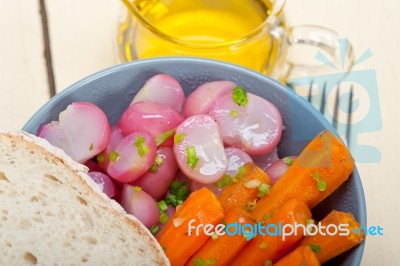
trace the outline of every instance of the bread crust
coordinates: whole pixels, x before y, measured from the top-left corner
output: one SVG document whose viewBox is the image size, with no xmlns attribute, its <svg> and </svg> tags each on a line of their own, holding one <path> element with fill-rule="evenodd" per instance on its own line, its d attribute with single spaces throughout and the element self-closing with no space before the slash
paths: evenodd
<svg viewBox="0 0 400 266">
<path fill-rule="evenodd" d="M 149 249 L 155 254 L 157 263 L 159 265 L 170 265 L 169 261 L 155 238 L 145 226 L 137 219 L 133 216 L 126 213 L 120 205 L 115 201 L 109 198 L 104 194 L 96 183 L 87 175 L 88 169 L 87 167 L 78 163 L 73 160 L 60 149 L 53 146 L 45 140 L 28 133 L 21 130 L 8 130 L 0 128 L 0 146 L 3 141 L 9 141 L 18 146 L 28 146 L 29 150 L 34 151 L 36 155 L 31 156 L 37 156 L 37 153 L 42 153 L 48 160 L 61 163 L 69 172 L 73 181 L 79 183 L 83 190 L 87 190 L 93 196 L 107 206 L 114 216 L 127 224 L 140 235 L 141 240 L 146 242 Z"/>
</svg>

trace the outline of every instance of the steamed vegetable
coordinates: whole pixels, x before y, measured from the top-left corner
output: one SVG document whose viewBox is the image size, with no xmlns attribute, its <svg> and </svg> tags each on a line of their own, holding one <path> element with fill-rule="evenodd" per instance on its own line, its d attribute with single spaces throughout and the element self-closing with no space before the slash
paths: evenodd
<svg viewBox="0 0 400 266">
<path fill-rule="evenodd" d="M 257 155 L 252 155 L 251 157 L 254 163 L 258 165 L 257 166 L 264 170 L 264 171 L 275 162 L 279 160 L 279 158 L 277 153 L 277 149 L 276 147 L 273 151 L 265 154 Z"/>
<path fill-rule="evenodd" d="M 145 131 L 133 133 L 124 138 L 117 146 L 114 150 L 109 153 L 110 162 L 107 171 L 110 176 L 121 182 L 132 182 L 148 171 L 153 164 L 156 157 L 156 146 L 155 141 L 151 134 Z"/>
<path fill-rule="evenodd" d="M 110 151 L 111 153 L 122 140 L 124 137 L 120 129 L 116 126 L 112 126 L 110 129 L 110 136 L 108 144 L 105 150 L 104 150 L 96 156 L 96 159 L 100 167 L 102 167 L 106 171 L 110 161 L 109 157 Z"/>
<path fill-rule="evenodd" d="M 213 103 L 220 97 L 226 94 L 230 94 L 236 86 L 236 84 L 230 81 L 214 81 L 203 84 L 194 90 L 187 98 L 185 106 L 185 113 L 186 117 L 187 117 L 199 114 L 208 114 Z"/>
<path fill-rule="evenodd" d="M 263 220 L 266 226 L 270 225 L 274 225 L 277 227 L 281 222 L 282 228 L 288 225 L 292 226 L 282 230 L 282 235 L 267 234 L 263 235 L 259 234 L 248 243 L 229 265 L 263 265 L 267 261 L 274 263 L 293 249 L 298 242 L 304 237 L 304 228 L 299 227 L 295 233 L 294 225 L 306 225 L 307 220 L 311 218 L 311 212 L 307 205 L 303 202 L 296 199 L 292 199 L 287 202 L 272 215 Z M 270 232 L 276 232 L 275 229 L 270 229 Z M 285 239 L 283 239 L 283 233 L 285 233 Z"/>
<path fill-rule="evenodd" d="M 293 166 L 294 160 L 298 157 L 296 156 L 288 156 L 276 161 L 268 167 L 265 171 L 274 183 L 278 181 L 287 171 L 292 164 Z"/>
<path fill-rule="evenodd" d="M 259 201 L 256 208 L 252 211 L 252 215 L 259 221 L 262 217 L 281 207 L 284 203 L 290 199 L 295 198 L 302 200 L 307 203 L 310 208 L 312 208 L 327 197 L 345 181 L 347 180 L 354 167 L 354 160 L 346 146 L 336 137 L 330 131 L 324 131 L 313 139 L 306 147 L 288 170 L 274 185 L 271 189 L 270 194 Z"/>
<path fill-rule="evenodd" d="M 235 88 L 232 93 L 223 96 L 216 100 L 210 111 L 210 115 L 216 120 L 220 127 L 221 135 L 225 144 L 235 147 L 243 149 L 250 155 L 258 155 L 268 153 L 273 151 L 277 145 L 280 139 L 282 131 L 282 118 L 277 108 L 270 102 L 260 97 Z M 235 94 L 236 91 L 242 92 Z"/>
<path fill-rule="evenodd" d="M 138 186 L 140 187 L 154 198 L 158 200 L 164 196 L 168 190 L 174 178 L 178 168 L 174 155 L 173 149 L 170 147 L 160 147 L 157 151 L 156 157 L 153 163 L 148 172 L 133 182 L 132 185 Z"/>
<path fill-rule="evenodd" d="M 365 237 L 364 231 L 360 229 L 360 225 L 355 219 L 352 214 L 338 211 L 335 210 L 330 213 L 321 221 L 321 225 L 325 227 L 332 225 L 334 225 L 341 230 L 341 225 L 348 225 L 349 235 L 340 235 L 338 231 L 337 234 L 331 235 L 327 234 L 323 231 L 323 235 L 319 232 L 312 236 L 308 236 L 299 244 L 302 246 L 311 246 L 317 249 L 316 255 L 320 263 L 324 263 L 329 260 L 346 251 L 359 244 Z"/>
<path fill-rule="evenodd" d="M 209 184 L 214 182 L 221 178 L 225 172 L 228 164 L 223 145 L 222 140 L 219 133 L 219 129 L 213 118 L 207 115 L 196 115 L 188 118 L 176 128 L 176 133 L 174 137 L 174 151 L 177 162 L 181 170 L 187 177 L 200 183 Z"/>
<path fill-rule="evenodd" d="M 320 264 L 317 258 L 315 253 L 307 246 L 300 246 L 280 260 L 276 263 L 275 262 L 274 266 L 289 266 L 287 265 L 294 266 L 320 266 Z"/>
<path fill-rule="evenodd" d="M 165 74 L 159 74 L 151 77 L 138 92 L 135 96 L 131 104 L 133 104 L 142 101 L 150 101 L 159 103 L 167 105 L 177 112 L 181 111 L 184 100 L 184 93 L 182 88 L 178 81 L 173 77 L 169 75 Z"/>
<path fill-rule="evenodd" d="M 145 226 L 149 228 L 158 223 L 159 215 L 159 210 L 153 198 L 139 187 L 129 185 L 125 183 L 122 189 L 121 201 L 121 205 L 127 213 L 131 214 L 141 221 Z"/>
<path fill-rule="evenodd" d="M 121 129 L 122 133 L 126 136 L 134 132 L 141 131 L 146 131 L 152 134 L 155 139 L 165 133 L 172 130 L 176 127 L 183 121 L 183 117 L 169 106 L 159 103 L 147 101 L 144 101 L 133 104 L 126 109 L 118 123 L 118 125 Z M 165 146 L 172 146 L 172 133 L 162 144 Z"/>
<path fill-rule="evenodd" d="M 38 132 L 38 136 L 45 139 L 53 145 L 64 150 L 64 152 L 77 162 L 84 163 L 102 151 L 107 147 L 110 135 L 110 127 L 106 116 L 102 110 L 95 105 L 87 102 L 74 102 L 59 114 L 59 121 L 54 121 L 41 127 Z"/>
<path fill-rule="evenodd" d="M 89 172 L 88 174 L 93 180 L 102 190 L 108 197 L 112 198 L 116 195 L 117 191 L 115 184 L 113 182 L 109 176 L 103 173 L 99 172 Z"/>
<path fill-rule="evenodd" d="M 195 230 L 189 234 L 188 229 L 189 221 L 194 226 L 201 224 L 210 224 L 214 226 L 220 222 L 224 216 L 223 208 L 214 194 L 206 188 L 203 188 L 191 194 L 189 197 L 177 211 L 165 226 L 162 232 L 158 235 L 157 239 L 164 250 L 166 255 L 170 261 L 172 265 L 184 265 L 189 258 L 207 241 L 208 237 L 203 230 L 199 230 L 199 234 L 195 236 Z"/>
</svg>

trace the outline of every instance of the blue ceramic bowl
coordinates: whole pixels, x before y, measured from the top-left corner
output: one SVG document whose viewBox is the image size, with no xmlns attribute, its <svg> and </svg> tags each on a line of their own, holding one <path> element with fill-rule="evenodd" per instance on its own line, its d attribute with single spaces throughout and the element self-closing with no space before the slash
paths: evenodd
<svg viewBox="0 0 400 266">
<path fill-rule="evenodd" d="M 263 75 L 241 67 L 221 62 L 201 59 L 178 57 L 180 58 L 162 58 L 138 61 L 113 67 L 94 74 L 74 84 L 54 97 L 41 108 L 26 124 L 23 129 L 36 135 L 38 129 L 41 125 L 58 119 L 58 114 L 74 101 L 87 101 L 96 104 L 106 113 L 111 124 L 115 124 L 135 94 L 147 79 L 158 73 L 167 73 L 178 79 L 187 94 L 205 82 L 225 79 L 230 80 L 245 87 L 248 91 L 263 97 L 274 103 L 281 112 L 284 122 L 285 128 L 278 152 L 281 157 L 300 153 L 309 141 L 326 128 L 337 134 L 335 130 L 320 113 L 307 102 L 279 83 Z M 333 209 L 351 212 L 362 225 L 366 225 L 366 208 L 363 190 L 359 175 L 356 168 L 349 179 L 333 194 L 313 209 L 313 214 L 316 219 L 321 219 Z M 365 243 L 362 244 L 329 262 L 328 265 L 336 265 L 351 266 L 360 264 Z"/>
</svg>

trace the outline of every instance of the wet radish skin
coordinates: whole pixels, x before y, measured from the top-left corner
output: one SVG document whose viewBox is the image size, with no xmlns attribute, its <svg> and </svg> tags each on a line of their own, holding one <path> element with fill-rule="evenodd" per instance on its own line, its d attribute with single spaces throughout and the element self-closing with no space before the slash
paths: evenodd
<svg viewBox="0 0 400 266">
<path fill-rule="evenodd" d="M 184 136 L 180 143 L 174 142 L 174 151 L 177 162 L 181 170 L 189 179 L 194 180 L 200 183 L 207 184 L 213 183 L 223 176 L 227 168 L 228 161 L 224 151 L 223 143 L 220 135 L 218 126 L 214 119 L 208 115 L 196 115 L 188 118 L 176 128 L 176 135 L 180 135 Z M 194 168 L 191 168 L 188 164 L 186 147 L 194 147 L 198 161 Z"/>
<path fill-rule="evenodd" d="M 260 97 L 247 92 L 248 104 L 244 107 L 237 105 L 232 99 L 232 95 L 225 95 L 216 100 L 210 111 L 210 115 L 216 120 L 219 125 L 222 137 L 226 145 L 239 148 L 244 150 L 250 155 L 258 155 L 268 153 L 274 150 L 280 140 L 282 131 L 282 119 L 278 109 L 270 102 Z M 234 109 L 235 115 L 231 114 Z"/>
<path fill-rule="evenodd" d="M 185 105 L 185 116 L 187 117 L 199 114 L 208 114 L 211 107 L 215 100 L 223 95 L 230 94 L 237 85 L 230 81 L 226 81 L 215 81 L 206 83 L 200 86 L 193 91 L 187 98 Z"/>
<path fill-rule="evenodd" d="M 184 120 L 183 116 L 168 106 L 163 104 L 147 101 L 141 101 L 130 106 L 126 109 L 118 123 L 118 125 L 121 129 L 122 134 L 126 136 L 137 131 L 149 131 L 155 139 L 161 134 L 175 128 Z M 163 146 L 173 146 L 172 136 L 163 143 Z"/>
<path fill-rule="evenodd" d="M 108 156 L 111 151 L 114 150 L 117 145 L 121 142 L 124 137 L 119 127 L 117 126 L 111 126 L 110 131 L 110 135 L 109 142 L 106 149 L 101 153 L 102 155 L 103 161 L 98 163 L 100 167 L 106 170 L 109 164 L 109 156 Z"/>
<path fill-rule="evenodd" d="M 155 141 L 152 135 L 145 131 L 139 131 L 125 137 L 117 146 L 114 150 L 116 152 L 120 155 L 120 158 L 114 162 L 111 160 L 107 169 L 107 173 L 113 178 L 119 181 L 124 183 L 131 182 L 135 180 L 147 172 L 153 163 L 156 156 L 156 146 Z M 135 144 L 139 137 L 144 138 L 144 145 L 147 145 L 148 150 L 145 154 L 141 155 L 139 154 L 138 149 Z"/>
<path fill-rule="evenodd" d="M 133 104 L 142 101 L 150 101 L 159 103 L 164 104 L 169 106 L 177 112 L 181 112 L 185 96 L 182 88 L 179 82 L 173 77 L 169 75 L 165 74 L 159 74 L 151 77 L 150 79 L 146 81 L 144 85 L 138 92 L 135 96 L 131 104 Z"/>
<path fill-rule="evenodd" d="M 113 198 L 116 195 L 117 191 L 117 190 L 115 185 L 109 176 L 103 173 L 99 172 L 89 172 L 88 174 L 93 180 L 102 190 L 109 198 Z"/>
<path fill-rule="evenodd" d="M 149 171 L 145 174 L 133 182 L 132 185 L 141 187 L 142 189 L 154 198 L 158 200 L 164 196 L 168 190 L 173 180 L 178 169 L 177 163 L 175 159 L 173 149 L 170 147 L 161 147 L 157 150 L 157 154 L 163 161 L 156 171 L 154 172 Z"/>
<path fill-rule="evenodd" d="M 157 205 L 153 198 L 148 194 L 139 188 L 135 188 L 128 184 L 124 184 L 122 189 L 121 196 L 121 205 L 126 212 L 136 217 L 140 221 L 147 227 L 149 228 L 157 223 L 159 218 L 159 210 Z"/>
</svg>

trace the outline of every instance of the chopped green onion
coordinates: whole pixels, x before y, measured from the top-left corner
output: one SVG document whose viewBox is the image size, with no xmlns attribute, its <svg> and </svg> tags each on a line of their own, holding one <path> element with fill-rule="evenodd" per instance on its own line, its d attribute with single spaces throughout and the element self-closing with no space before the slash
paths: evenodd
<svg viewBox="0 0 400 266">
<path fill-rule="evenodd" d="M 246 90 L 239 86 L 237 86 L 232 92 L 232 98 L 233 100 L 237 105 L 245 107 L 248 103 L 247 92 Z"/>
<path fill-rule="evenodd" d="M 317 253 L 317 254 L 321 252 L 321 247 L 317 244 L 309 244 L 310 249 L 315 253 Z"/>
<path fill-rule="evenodd" d="M 120 159 L 121 155 L 121 154 L 115 151 L 111 151 L 109 154 L 109 160 L 112 162 L 116 162 Z"/>
<path fill-rule="evenodd" d="M 91 145 L 89 147 L 89 151 L 92 151 L 94 148 L 94 144 L 92 142 Z"/>
<path fill-rule="evenodd" d="M 247 202 L 246 206 L 243 208 L 247 211 L 250 211 L 255 209 L 256 207 L 256 199 L 253 200 L 248 202 Z"/>
<path fill-rule="evenodd" d="M 156 146 L 159 146 L 165 142 L 168 138 L 172 136 L 175 130 L 176 129 L 172 129 L 167 131 L 163 133 L 162 133 L 156 137 Z"/>
<path fill-rule="evenodd" d="M 186 136 L 186 134 L 184 133 L 179 133 L 175 135 L 174 138 L 174 143 L 178 144 L 182 142 Z"/>
<path fill-rule="evenodd" d="M 258 246 L 260 249 L 266 249 L 268 247 L 267 243 L 263 242 Z"/>
<path fill-rule="evenodd" d="M 217 240 L 219 236 L 215 233 L 214 232 L 211 236 L 211 238 L 213 241 Z"/>
<path fill-rule="evenodd" d="M 186 146 L 187 163 L 189 167 L 193 169 L 196 165 L 199 159 L 196 154 L 196 150 L 194 146 L 188 146 L 187 148 Z"/>
<path fill-rule="evenodd" d="M 294 161 L 291 157 L 285 157 L 284 156 L 283 161 L 286 165 L 291 166 L 293 165 Z"/>
<path fill-rule="evenodd" d="M 306 221 L 306 225 L 314 224 L 315 221 L 312 219 L 306 219 L 305 223 Z"/>
<path fill-rule="evenodd" d="M 170 205 L 174 207 L 175 207 L 183 203 L 189 195 L 190 193 L 187 182 L 180 182 L 176 180 L 174 180 L 171 185 L 170 188 L 170 194 L 167 195 L 165 199 L 166 204 Z"/>
<path fill-rule="evenodd" d="M 157 171 L 159 166 L 161 166 L 164 161 L 164 159 L 160 156 L 162 155 L 157 154 L 157 155 L 153 164 L 150 168 L 150 172 L 155 172 Z"/>
<path fill-rule="evenodd" d="M 233 108 L 230 112 L 230 115 L 233 117 L 237 117 L 238 116 L 238 112 L 235 110 Z"/>
<path fill-rule="evenodd" d="M 218 180 L 214 185 L 219 188 L 225 188 L 227 186 L 232 185 L 230 184 L 234 183 L 234 179 L 229 175 L 228 174 L 224 174 L 223 177 Z"/>
<path fill-rule="evenodd" d="M 98 163 L 102 164 L 103 163 L 105 159 L 103 153 L 99 153 L 96 157 Z"/>
<path fill-rule="evenodd" d="M 321 180 L 317 181 L 317 189 L 322 192 L 326 190 L 327 186 L 327 184 L 325 180 Z"/>
<path fill-rule="evenodd" d="M 138 186 L 133 186 L 133 189 L 138 192 L 143 190 L 142 189 L 142 188 Z"/>
<path fill-rule="evenodd" d="M 169 220 L 169 219 L 168 215 L 164 212 L 163 212 L 160 214 L 159 221 L 161 224 L 166 224 Z"/>
<path fill-rule="evenodd" d="M 273 266 L 273 264 L 271 260 L 267 260 L 264 262 L 264 266 Z"/>
<path fill-rule="evenodd" d="M 150 232 L 154 235 L 157 234 L 160 230 L 159 226 L 155 225 L 154 225 L 150 228 Z"/>
<path fill-rule="evenodd" d="M 270 193 L 270 186 L 268 184 L 264 183 L 262 183 L 258 188 L 258 192 L 257 197 L 262 198 L 266 195 Z"/>
<path fill-rule="evenodd" d="M 166 211 L 168 208 L 168 206 L 164 200 L 162 200 L 157 203 L 157 204 L 160 211 Z"/>
<path fill-rule="evenodd" d="M 235 177 L 236 181 L 236 182 L 240 180 L 242 177 L 243 179 L 244 173 L 245 175 L 246 170 L 244 166 L 242 166 L 238 168 L 238 172 Z"/>
<path fill-rule="evenodd" d="M 141 136 L 138 136 L 134 144 L 138 150 L 138 154 L 141 156 L 143 156 L 147 153 L 149 152 L 149 148 L 145 143 L 145 138 Z"/>
<path fill-rule="evenodd" d="M 314 180 L 319 181 L 321 177 L 319 172 L 314 172 L 313 177 Z"/>
<path fill-rule="evenodd" d="M 194 260 L 193 258 L 193 262 L 192 260 L 194 266 L 209 266 L 213 265 L 217 263 L 217 259 L 216 258 L 206 259 L 199 258 L 195 258 Z"/>
</svg>

